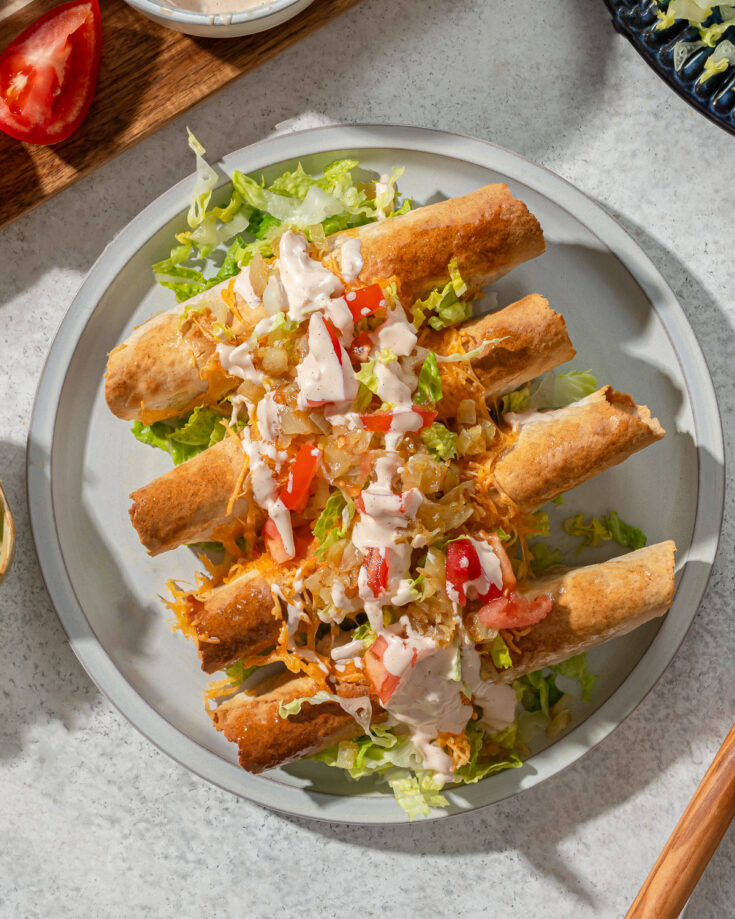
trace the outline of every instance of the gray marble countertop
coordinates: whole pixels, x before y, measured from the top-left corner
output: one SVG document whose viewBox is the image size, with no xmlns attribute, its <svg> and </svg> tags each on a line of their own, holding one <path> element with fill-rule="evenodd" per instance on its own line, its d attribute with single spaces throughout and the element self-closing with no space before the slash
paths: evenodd
<svg viewBox="0 0 735 919">
<path fill-rule="evenodd" d="M 192 170 L 183 127 L 188 123 L 215 157 L 266 136 L 278 122 L 311 114 L 329 122 L 407 122 L 491 139 L 555 171 L 597 200 L 632 233 L 672 285 L 707 355 L 722 413 L 729 456 L 735 424 L 734 350 L 735 139 L 694 112 L 664 85 L 612 28 L 602 0 L 493 0 L 366 0 L 351 12 L 222 92 L 0 233 L 3 272 L 0 287 L 0 474 L 17 517 L 18 549 L 14 570 L 0 592 L 0 712 L 0 916 L 170 916 L 549 916 L 604 919 L 623 916 L 735 717 L 735 618 L 732 614 L 734 494 L 728 487 L 722 544 L 709 589 L 687 638 L 661 681 L 629 719 L 595 750 L 558 776 L 490 809 L 444 821 L 397 827 L 363 829 L 283 818 L 208 785 L 159 753 L 101 696 L 72 654 L 44 588 L 30 535 L 25 493 L 25 446 L 35 389 L 55 332 L 86 271 L 113 236 L 152 199 Z M 727 919 L 735 909 L 735 829 L 730 829 L 686 909 L 689 919 Z"/>
</svg>

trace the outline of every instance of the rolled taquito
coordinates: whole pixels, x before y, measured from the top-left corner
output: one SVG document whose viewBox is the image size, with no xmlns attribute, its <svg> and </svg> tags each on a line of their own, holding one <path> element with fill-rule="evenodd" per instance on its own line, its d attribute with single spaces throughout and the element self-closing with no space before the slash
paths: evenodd
<svg viewBox="0 0 735 919">
<path fill-rule="evenodd" d="M 440 355 L 448 355 L 457 341 L 465 352 L 471 352 L 490 340 L 496 343 L 470 362 L 439 363 L 443 395 L 438 407 L 440 418 L 456 417 L 459 402 L 468 398 L 478 400 L 488 396 L 500 396 L 572 359 L 576 353 L 571 343 L 563 316 L 550 308 L 547 300 L 539 294 L 531 294 L 499 311 L 464 323 L 453 332 L 431 332 L 420 343 Z"/>
<path fill-rule="evenodd" d="M 269 555 L 265 554 L 244 564 L 242 572 L 235 578 L 200 597 L 195 594 L 188 594 L 185 601 L 186 608 L 183 614 L 191 630 L 191 635 L 197 647 L 203 670 L 209 674 L 224 668 L 245 656 L 259 654 L 276 645 L 282 625 L 282 613 L 280 601 L 274 596 L 271 584 L 283 580 L 284 570 L 276 567 Z"/>
<path fill-rule="evenodd" d="M 327 239 L 329 251 L 337 255 L 345 241 L 355 237 L 360 240 L 363 266 L 357 280 L 365 285 L 376 279 L 398 276 L 402 295 L 408 304 L 432 289 L 443 285 L 449 280 L 448 263 L 456 257 L 459 271 L 471 294 L 475 295 L 519 265 L 542 254 L 546 250 L 541 226 L 523 202 L 514 198 L 505 183 L 486 185 L 469 194 L 423 207 L 404 215 L 335 234 Z"/>
<path fill-rule="evenodd" d="M 471 464 L 476 483 L 476 498 L 488 512 L 484 525 L 492 526 L 509 502 L 522 512 L 530 512 L 560 494 L 622 462 L 634 453 L 663 438 L 665 431 L 646 405 L 637 405 L 629 395 L 617 392 L 608 385 L 584 399 L 558 410 L 517 416 L 518 435 L 506 450 L 495 460 L 480 460 Z"/>
<path fill-rule="evenodd" d="M 434 204 L 401 216 L 329 237 L 330 252 L 326 259 L 337 270 L 339 250 L 348 238 L 360 239 L 363 266 L 357 280 L 362 284 L 397 277 L 405 304 L 448 280 L 448 263 L 455 256 L 465 282 L 472 295 L 525 261 L 545 251 L 542 229 L 523 203 L 513 198 L 506 185 L 489 185 L 465 196 Z M 137 328 L 128 340 L 109 353 L 104 395 L 111 410 L 118 417 L 147 423 L 180 414 L 196 405 L 213 403 L 241 381 L 222 372 L 216 353 L 216 344 L 202 335 L 195 323 L 180 324 L 184 306 L 162 313 Z M 218 287 L 196 298 L 196 306 L 207 301 L 203 298 L 220 295 Z M 253 323 L 265 315 L 254 309 Z"/>
<path fill-rule="evenodd" d="M 638 550 L 607 562 L 557 573 L 519 589 L 529 599 L 544 593 L 552 596 L 553 606 L 547 617 L 530 629 L 527 635 L 513 639 L 521 654 L 513 653 L 513 668 L 495 674 L 494 681 L 510 682 L 522 675 L 562 661 L 573 655 L 623 634 L 656 617 L 663 615 L 671 604 L 674 592 L 674 542 L 668 541 Z M 309 678 L 281 674 L 275 683 L 265 683 L 262 690 L 256 685 L 253 696 L 241 692 L 220 705 L 211 713 L 215 725 L 228 739 L 238 744 L 240 764 L 248 771 L 257 772 L 293 761 L 363 733 L 363 728 L 336 703 L 303 704 L 299 715 L 281 718 L 278 713 L 280 704 L 315 694 L 319 687 Z M 350 698 L 369 695 L 368 684 L 351 683 L 337 685 L 333 691 Z M 381 711 L 373 699 L 374 716 Z"/>
<path fill-rule="evenodd" d="M 229 436 L 217 444 L 164 474 L 131 494 L 132 505 L 129 512 L 133 524 L 150 555 L 155 555 L 183 544 L 195 543 L 227 534 L 228 538 L 237 539 L 237 521 L 247 514 L 250 502 L 246 495 L 232 499 L 239 482 L 244 480 L 244 466 L 248 462 L 240 441 L 236 436 Z"/>
<path fill-rule="evenodd" d="M 501 681 L 510 682 L 520 675 L 556 664 L 578 653 L 631 631 L 649 620 L 663 615 L 672 604 L 674 592 L 675 543 L 670 540 L 631 552 L 600 564 L 553 573 L 533 582 L 524 592 L 529 599 L 545 594 L 553 598 L 553 612 L 531 628 L 526 635 L 513 639 L 520 653 L 513 653 L 513 667 L 499 674 Z"/>
<path fill-rule="evenodd" d="M 484 515 L 480 522 L 486 526 L 499 525 L 510 507 L 526 513 L 608 469 L 663 437 L 665 431 L 646 406 L 638 406 L 629 395 L 619 393 L 606 386 L 580 402 L 556 411 L 531 414 L 527 421 L 520 422 L 518 435 L 500 456 L 490 455 L 473 458 L 467 465 L 467 475 L 476 481 L 475 498 Z M 132 493 L 131 519 L 142 543 L 152 556 L 187 543 L 215 537 L 216 530 L 234 519 L 226 514 L 228 503 L 241 476 L 244 454 L 240 456 L 234 443 L 224 441 Z M 201 485 L 198 480 L 199 474 L 211 463 L 215 472 L 207 475 Z"/>
<path fill-rule="evenodd" d="M 300 698 L 312 697 L 320 690 L 315 681 L 306 676 L 293 677 L 291 673 L 281 673 L 259 684 L 254 695 L 240 694 L 220 705 L 210 713 L 214 724 L 229 740 L 238 743 L 240 764 L 248 771 L 256 773 L 284 764 L 364 733 L 355 720 L 337 702 L 327 701 L 317 705 L 303 704 L 300 712 L 285 719 L 279 716 L 280 706 Z M 381 710 L 366 684 L 338 681 L 331 691 L 345 699 L 365 698 L 371 705 L 373 723 L 385 720 L 388 714 Z"/>
<path fill-rule="evenodd" d="M 503 339 L 471 362 L 459 362 L 441 365 L 443 397 L 439 405 L 442 417 L 455 415 L 459 402 L 467 398 L 483 399 L 501 394 L 571 358 L 575 354 L 562 316 L 551 309 L 544 297 L 534 294 L 493 314 L 464 323 L 459 329 L 431 333 L 427 346 L 447 354 L 457 333 L 466 352 L 477 348 L 485 341 Z M 132 493 L 130 516 L 142 542 L 152 556 L 184 544 L 213 538 L 213 530 L 227 522 L 227 505 L 241 477 L 245 454 L 239 455 L 232 438 L 214 446 Z M 498 366 L 494 367 L 493 354 L 498 351 Z"/>
</svg>

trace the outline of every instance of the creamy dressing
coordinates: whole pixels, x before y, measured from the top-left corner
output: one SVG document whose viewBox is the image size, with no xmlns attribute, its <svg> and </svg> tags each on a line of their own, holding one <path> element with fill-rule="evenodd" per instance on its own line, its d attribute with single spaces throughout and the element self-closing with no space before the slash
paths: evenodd
<svg viewBox="0 0 735 919">
<path fill-rule="evenodd" d="M 249 267 L 245 267 L 235 276 L 233 286 L 233 291 L 246 301 L 250 308 L 256 309 L 260 306 L 261 302 L 260 298 L 256 295 L 250 280 L 250 271 Z"/>
<path fill-rule="evenodd" d="M 265 0 L 175 0 L 175 3 L 166 3 L 173 9 L 179 9 L 194 12 L 199 12 L 211 15 L 249 11 L 265 5 Z"/>
<path fill-rule="evenodd" d="M 354 281 L 362 271 L 363 263 L 360 240 L 355 237 L 346 240 L 342 245 L 340 251 L 340 259 L 341 273 L 344 281 L 348 283 Z"/>
<path fill-rule="evenodd" d="M 510 725 L 514 721 L 517 702 L 515 692 L 509 684 L 484 681 L 480 676 L 481 666 L 481 657 L 471 642 L 467 641 L 461 648 L 462 680 L 472 694 L 474 704 L 482 708 L 483 713 L 479 723 L 481 727 L 490 733 L 495 733 Z"/>
<path fill-rule="evenodd" d="M 250 430 L 246 427 L 242 432 L 242 447 L 249 460 L 251 486 L 254 500 L 261 507 L 266 510 L 276 526 L 287 555 L 293 559 L 295 552 L 295 548 L 290 513 L 278 496 L 279 489 L 269 466 L 265 463 L 263 456 L 268 454 L 277 455 L 274 445 L 252 440 Z"/>
<path fill-rule="evenodd" d="M 302 410 L 328 402 L 352 402 L 357 395 L 358 383 L 349 358 L 341 344 L 339 357 L 323 317 L 320 313 L 313 313 L 310 318 L 307 337 L 309 352 L 297 368 L 297 381 L 299 386 L 298 407 Z"/>
<path fill-rule="evenodd" d="M 227 373 L 246 381 L 262 385 L 264 375 L 253 366 L 250 344 L 246 342 L 238 346 L 221 343 L 217 345 L 217 355 L 223 370 Z"/>
<path fill-rule="evenodd" d="M 385 322 L 369 336 L 377 349 L 388 348 L 398 357 L 411 355 L 416 346 L 417 340 L 417 334 L 412 324 L 408 321 L 405 312 L 400 304 L 389 310 Z"/>
<path fill-rule="evenodd" d="M 269 392 L 257 403 L 256 416 L 259 433 L 262 439 L 273 442 L 279 436 L 281 429 L 280 414 L 283 408 L 280 404 L 275 401 L 274 393 Z"/>
<path fill-rule="evenodd" d="M 288 318 L 301 322 L 310 313 L 323 307 L 328 299 L 342 291 L 342 285 L 338 278 L 324 267 L 321 263 L 310 258 L 308 254 L 308 243 L 304 236 L 289 230 L 282 235 L 279 245 L 279 263 L 281 279 L 289 305 Z"/>
</svg>

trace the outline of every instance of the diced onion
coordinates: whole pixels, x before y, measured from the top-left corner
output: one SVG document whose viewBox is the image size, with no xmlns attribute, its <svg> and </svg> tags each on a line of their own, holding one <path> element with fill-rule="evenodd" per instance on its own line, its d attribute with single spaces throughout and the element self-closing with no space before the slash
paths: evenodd
<svg viewBox="0 0 735 919">
<path fill-rule="evenodd" d="M 268 347 L 263 350 L 262 361 L 263 370 L 268 374 L 272 376 L 279 376 L 285 373 L 288 368 L 288 352 L 283 348 Z"/>
<path fill-rule="evenodd" d="M 460 423 L 474 425 L 476 422 L 476 405 L 473 399 L 464 399 L 459 403 L 457 411 L 457 419 Z"/>
<path fill-rule="evenodd" d="M 256 251 L 249 265 L 249 280 L 254 292 L 258 298 L 262 298 L 268 282 L 268 273 L 266 264 L 260 252 Z"/>
</svg>

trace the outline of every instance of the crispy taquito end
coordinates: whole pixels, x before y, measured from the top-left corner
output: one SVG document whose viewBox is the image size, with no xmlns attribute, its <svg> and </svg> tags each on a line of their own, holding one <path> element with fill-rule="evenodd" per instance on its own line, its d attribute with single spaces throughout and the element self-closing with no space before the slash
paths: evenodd
<svg viewBox="0 0 735 919">
<path fill-rule="evenodd" d="M 626 633 L 667 611 L 674 596 L 674 542 L 666 541 L 600 564 L 558 572 L 519 588 L 529 600 L 542 594 L 551 595 L 554 603 L 548 616 L 522 636 L 513 638 L 520 653 L 512 652 L 513 668 L 497 672 L 495 680 L 508 683 L 520 676 L 560 662 L 576 654 Z M 283 719 L 277 714 L 280 703 L 314 695 L 319 687 L 309 678 L 283 673 L 256 686 L 254 696 L 238 694 L 211 713 L 214 723 L 228 739 L 238 743 L 241 765 L 250 772 L 257 772 L 287 763 L 363 733 L 362 727 L 336 703 L 304 704 L 300 714 Z M 369 695 L 369 689 L 366 683 L 338 683 L 333 692 L 348 698 Z M 386 714 L 373 698 L 373 724 L 383 719 Z"/>
<path fill-rule="evenodd" d="M 646 406 L 636 404 L 631 397 L 606 386 L 579 402 L 558 410 L 531 415 L 519 423 L 517 438 L 495 462 L 481 459 L 470 464 L 477 484 L 476 498 L 487 514 L 483 521 L 489 527 L 499 518 L 509 502 L 522 512 L 531 512 L 549 500 L 622 462 L 630 456 L 664 437 L 665 431 Z"/>
<path fill-rule="evenodd" d="M 437 407 L 441 418 L 455 417 L 460 401 L 470 398 L 479 403 L 489 397 L 502 395 L 569 360 L 575 355 L 563 317 L 549 307 L 547 300 L 538 294 L 531 294 L 499 311 L 467 322 L 456 329 L 429 333 L 420 343 L 442 356 L 458 350 L 457 345 L 466 353 L 482 347 L 484 343 L 499 340 L 470 362 L 439 363 L 443 397 Z"/>
<path fill-rule="evenodd" d="M 663 615 L 670 608 L 674 594 L 674 567 L 676 546 L 671 540 L 643 548 L 600 564 L 555 573 L 535 582 L 523 591 L 530 598 L 545 594 L 550 595 L 554 603 L 551 613 L 522 636 L 513 640 L 521 654 L 512 653 L 513 667 L 500 673 L 500 679 L 507 683 L 519 676 L 560 662 L 583 651 L 629 632 L 652 619 Z"/>
<path fill-rule="evenodd" d="M 130 420 L 139 420 L 146 424 L 178 416 L 199 405 L 213 405 L 242 381 L 224 372 L 217 355 L 216 343 L 202 332 L 197 322 L 197 311 L 216 298 L 221 299 L 223 290 L 231 283 L 225 281 L 165 312 L 156 315 L 136 328 L 126 341 L 110 351 L 105 378 L 105 396 L 109 409 L 118 417 Z M 254 309 L 234 290 L 242 321 L 241 334 L 247 336 L 266 313 L 262 307 Z"/>
<path fill-rule="evenodd" d="M 212 404 L 237 385 L 237 381 L 225 374 L 217 360 L 215 345 L 203 335 L 196 325 L 190 323 L 184 331 L 180 331 L 181 312 L 177 309 L 161 313 L 137 328 L 128 339 L 109 353 L 105 382 L 105 397 L 110 410 L 118 417 L 130 420 L 138 419 L 147 424 L 181 414 L 201 404 Z"/>
<path fill-rule="evenodd" d="M 358 736 L 365 731 L 337 702 L 328 701 L 315 705 L 304 702 L 299 713 L 282 719 L 279 713 L 279 706 L 301 698 L 313 697 L 321 688 L 308 676 L 293 677 L 291 673 L 282 673 L 257 685 L 253 695 L 241 693 L 221 704 L 210 713 L 215 727 L 224 733 L 227 739 L 238 744 L 240 765 L 248 771 L 256 773 L 291 762 L 345 740 Z M 346 700 L 369 696 L 366 685 L 338 681 L 331 691 Z M 388 713 L 380 711 L 378 703 L 372 698 L 373 722 L 383 721 Z"/>
<path fill-rule="evenodd" d="M 199 592 L 186 595 L 183 614 L 196 643 L 203 670 L 209 674 L 222 669 L 245 657 L 262 653 L 275 646 L 278 640 L 283 620 L 280 603 L 273 595 L 271 584 L 283 576 L 283 570 L 277 568 L 269 556 L 265 554 L 246 564 L 241 574 L 231 581 L 204 593 Z"/>
<path fill-rule="evenodd" d="M 446 284 L 449 279 L 448 266 L 451 259 L 456 258 L 460 273 L 471 295 L 475 295 L 522 263 L 544 253 L 545 244 L 541 227 L 524 203 L 514 198 L 505 184 L 492 184 L 466 195 L 419 208 L 407 214 L 336 234 L 327 240 L 329 250 L 337 255 L 346 238 L 357 237 L 360 241 L 363 266 L 357 281 L 367 284 L 376 279 L 398 276 L 407 305 L 434 288 Z"/>
<path fill-rule="evenodd" d="M 237 537 L 237 522 L 247 515 L 251 503 L 246 496 L 239 496 L 231 503 L 233 496 L 245 477 L 247 457 L 237 436 L 227 436 L 224 440 L 167 472 L 131 494 L 130 517 L 142 543 L 152 557 L 181 545 L 215 539 L 220 541 L 233 540 Z"/>
</svg>

